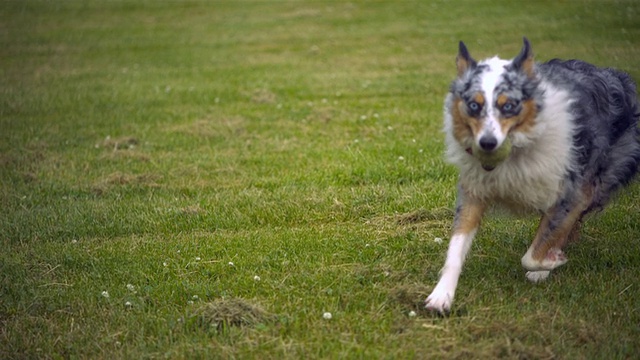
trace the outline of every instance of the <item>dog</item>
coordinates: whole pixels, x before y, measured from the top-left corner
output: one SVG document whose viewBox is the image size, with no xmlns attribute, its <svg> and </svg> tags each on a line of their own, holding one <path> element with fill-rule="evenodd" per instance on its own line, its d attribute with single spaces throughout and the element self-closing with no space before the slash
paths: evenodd
<svg viewBox="0 0 640 360">
<path fill-rule="evenodd" d="M 600 68 L 579 60 L 553 60 L 543 63 L 535 63 L 529 40 L 525 36 L 520 53 L 510 61 L 494 57 L 478 62 L 471 57 L 464 43 L 460 42 L 456 59 L 457 77 L 452 83 L 444 105 L 444 128 L 447 160 L 459 168 L 458 192 L 452 233 L 445 262 L 438 283 L 426 300 L 426 308 L 444 314 L 450 311 L 462 267 L 485 211 L 496 204 L 518 212 L 536 212 L 542 216 L 535 238 L 521 260 L 528 280 L 538 282 L 547 279 L 551 271 L 567 262 L 562 246 L 578 238 L 580 225 L 585 215 L 602 209 L 616 191 L 629 183 L 638 171 L 640 156 L 636 85 L 628 74 L 609 68 Z M 509 143 L 510 148 L 491 164 L 482 161 L 479 153 L 490 157 Z"/>
</svg>

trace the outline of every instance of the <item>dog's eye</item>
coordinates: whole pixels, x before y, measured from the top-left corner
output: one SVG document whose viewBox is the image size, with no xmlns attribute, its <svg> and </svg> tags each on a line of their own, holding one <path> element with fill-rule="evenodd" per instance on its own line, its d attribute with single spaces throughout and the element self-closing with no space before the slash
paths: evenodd
<svg viewBox="0 0 640 360">
<path fill-rule="evenodd" d="M 516 112 L 517 112 L 518 109 L 517 108 L 519 104 L 519 102 L 515 101 L 509 101 L 502 106 L 501 111 L 506 114 L 512 114 Z"/>
<path fill-rule="evenodd" d="M 481 105 L 478 103 L 474 101 L 472 101 L 467 104 L 469 111 L 470 115 L 475 115 L 479 113 L 481 109 Z"/>
</svg>

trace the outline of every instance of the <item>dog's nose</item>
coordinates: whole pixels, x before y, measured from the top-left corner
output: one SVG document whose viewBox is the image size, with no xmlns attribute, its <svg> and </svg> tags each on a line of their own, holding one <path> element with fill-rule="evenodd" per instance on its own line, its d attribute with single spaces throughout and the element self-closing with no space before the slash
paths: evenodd
<svg viewBox="0 0 640 360">
<path fill-rule="evenodd" d="M 495 149 L 497 145 L 497 140 L 494 136 L 490 135 L 485 135 L 480 138 L 479 143 L 481 149 L 485 151 L 491 151 Z"/>
</svg>

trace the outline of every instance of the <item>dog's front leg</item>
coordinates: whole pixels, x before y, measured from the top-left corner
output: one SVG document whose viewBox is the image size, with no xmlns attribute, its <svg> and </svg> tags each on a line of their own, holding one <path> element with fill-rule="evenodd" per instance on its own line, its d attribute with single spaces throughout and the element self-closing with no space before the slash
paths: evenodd
<svg viewBox="0 0 640 360">
<path fill-rule="evenodd" d="M 485 209 L 485 204 L 479 200 L 467 194 L 461 186 L 459 186 L 457 204 L 452 237 L 450 241 L 446 260 L 444 266 L 441 271 L 440 279 L 433 291 L 426 299 L 426 308 L 435 311 L 442 313 L 449 312 L 453 301 L 459 277 L 466 257 L 478 228 Z"/>
</svg>

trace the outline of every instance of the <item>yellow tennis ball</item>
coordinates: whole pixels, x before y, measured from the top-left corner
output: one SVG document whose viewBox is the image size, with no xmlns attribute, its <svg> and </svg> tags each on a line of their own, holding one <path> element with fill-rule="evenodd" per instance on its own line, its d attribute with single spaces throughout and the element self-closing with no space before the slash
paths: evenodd
<svg viewBox="0 0 640 360">
<path fill-rule="evenodd" d="M 488 152 L 483 150 L 474 142 L 472 146 L 472 155 L 478 159 L 485 170 L 490 171 L 492 170 L 509 157 L 511 152 L 512 146 L 510 139 L 506 138 L 498 149 Z"/>
</svg>

